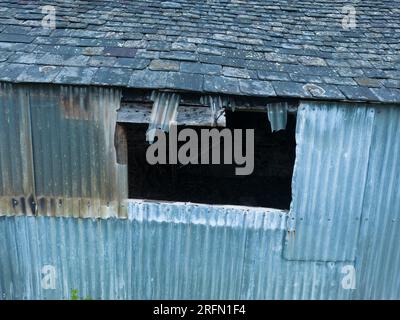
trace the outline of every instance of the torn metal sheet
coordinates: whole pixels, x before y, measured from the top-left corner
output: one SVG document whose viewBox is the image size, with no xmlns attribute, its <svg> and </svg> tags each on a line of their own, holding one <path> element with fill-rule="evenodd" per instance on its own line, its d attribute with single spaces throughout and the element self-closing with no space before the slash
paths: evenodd
<svg viewBox="0 0 400 320">
<path fill-rule="evenodd" d="M 180 101 L 180 95 L 175 93 L 169 92 L 163 92 L 153 91 L 151 99 L 154 101 L 150 118 L 149 127 L 146 133 L 146 139 L 149 143 L 153 143 L 154 141 L 156 130 L 159 129 L 165 132 L 169 131 L 170 126 L 176 122 L 176 118 Z"/>
<path fill-rule="evenodd" d="M 272 132 L 273 132 L 286 129 L 287 120 L 288 104 L 287 102 L 283 102 L 281 103 L 275 103 L 267 104 L 267 113 L 268 119 L 271 125 L 271 128 Z"/>
</svg>

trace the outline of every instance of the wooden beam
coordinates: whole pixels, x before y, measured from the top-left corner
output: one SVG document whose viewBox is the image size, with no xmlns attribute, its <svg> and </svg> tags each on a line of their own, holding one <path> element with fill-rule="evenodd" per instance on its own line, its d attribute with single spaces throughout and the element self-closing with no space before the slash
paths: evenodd
<svg viewBox="0 0 400 320">
<path fill-rule="evenodd" d="M 178 125 L 193 126 L 213 126 L 213 120 L 210 108 L 206 107 L 182 106 L 178 106 L 178 112 L 176 121 Z M 118 113 L 117 121 L 121 123 L 149 123 L 151 112 L 151 108 L 145 106 L 135 105 L 133 106 L 122 106 Z M 216 126 L 223 127 L 226 125 L 225 116 L 222 112 L 219 116 L 216 122 Z"/>
</svg>

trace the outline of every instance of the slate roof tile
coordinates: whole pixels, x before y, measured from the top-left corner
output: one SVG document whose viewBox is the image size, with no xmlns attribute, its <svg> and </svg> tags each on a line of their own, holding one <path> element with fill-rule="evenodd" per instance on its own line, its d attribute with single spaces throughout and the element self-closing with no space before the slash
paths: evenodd
<svg viewBox="0 0 400 320">
<path fill-rule="evenodd" d="M 164 71 L 154 71 L 141 70 L 137 71 L 133 71 L 128 86 L 138 88 L 165 88 L 167 84 L 167 78 L 168 72 Z"/>
<path fill-rule="evenodd" d="M 123 67 L 131 69 L 143 69 L 147 67 L 150 63 L 150 59 L 136 58 L 132 58 L 118 57 L 115 62 L 114 66 L 117 67 Z"/>
<path fill-rule="evenodd" d="M 372 90 L 366 87 L 352 86 L 337 86 L 346 97 L 347 98 L 351 100 L 370 101 L 376 101 L 380 99 L 374 94 Z"/>
<path fill-rule="evenodd" d="M 118 58 L 114 57 L 95 56 L 91 56 L 93 57 L 89 57 L 88 65 L 91 66 L 98 67 L 102 66 L 103 67 L 109 67 L 114 66 Z"/>
<path fill-rule="evenodd" d="M 269 81 L 251 80 L 239 80 L 240 91 L 244 94 L 246 95 L 263 96 L 274 96 L 276 95 L 274 89 Z"/>
<path fill-rule="evenodd" d="M 239 83 L 236 79 L 232 78 L 225 77 L 219 76 L 210 76 L 206 75 L 205 77 L 204 75 L 204 91 L 209 92 L 221 93 L 232 94 L 240 94 Z"/>
<path fill-rule="evenodd" d="M 378 97 L 379 101 L 384 102 L 398 102 L 398 100 L 400 96 L 400 89 L 390 88 L 372 88 L 371 91 Z"/>
<path fill-rule="evenodd" d="M 154 59 L 156 60 L 152 60 L 149 66 L 150 71 L 151 70 L 166 71 L 179 71 L 180 67 L 180 63 L 178 61 L 170 60 L 166 60 Z"/>
<path fill-rule="evenodd" d="M 62 67 L 50 66 L 28 65 L 18 76 L 16 80 L 18 82 L 52 82 L 59 73 Z"/>
<path fill-rule="evenodd" d="M 20 74 L 27 69 L 27 65 L 26 64 L 8 63 L 9 64 L 2 63 L 2 67 L 0 67 L 0 80 L 3 81 L 8 81 L 17 82 L 17 79 Z"/>
<path fill-rule="evenodd" d="M 258 75 L 259 79 L 266 80 L 288 81 L 290 81 L 290 79 L 289 74 L 283 72 L 265 71 L 258 71 Z"/>
<path fill-rule="evenodd" d="M 54 83 L 73 84 L 84 84 L 91 83 L 91 81 L 94 75 L 98 69 L 97 68 L 89 67 L 63 67 L 54 80 Z"/>
<path fill-rule="evenodd" d="M 185 62 L 181 62 L 180 67 L 180 71 L 183 72 L 194 73 L 210 75 L 216 75 L 221 74 L 223 68 L 219 65 L 207 64 L 203 63 Z"/>
<path fill-rule="evenodd" d="M 94 75 L 91 81 L 91 84 L 103 85 L 124 86 L 128 86 L 131 76 L 130 74 L 126 72 L 126 69 L 122 68 L 100 67 Z"/>
<path fill-rule="evenodd" d="M 62 66 L 86 66 L 88 63 L 90 57 L 81 55 L 67 55 L 55 54 L 47 53 L 38 58 L 36 63 L 41 64 L 46 64 Z"/>
<path fill-rule="evenodd" d="M 164 88 L 244 95 L 279 96 L 302 98 L 399 102 L 400 72 L 400 25 L 397 8 L 399 0 L 363 0 L 357 7 L 357 27 L 347 31 L 341 27 L 343 0 L 305 0 L 300 2 L 280 0 L 227 1 L 151 0 L 124 1 L 120 0 L 72 1 L 54 2 L 57 6 L 56 30 L 41 28 L 43 16 L 37 3 L 24 1 L 0 0 L 0 81 L 51 82 L 77 84 L 115 85 L 142 88 Z"/>
<path fill-rule="evenodd" d="M 300 96 L 307 97 L 312 97 L 311 93 L 310 93 L 306 90 L 303 88 L 304 84 L 282 81 L 273 81 L 272 85 L 275 91 L 278 96 L 287 97 L 296 97 Z"/>
<path fill-rule="evenodd" d="M 175 72 L 169 72 L 167 76 L 167 81 L 166 88 L 170 88 L 175 89 L 191 91 L 203 91 L 204 76 L 200 74 L 181 73 Z"/>
</svg>

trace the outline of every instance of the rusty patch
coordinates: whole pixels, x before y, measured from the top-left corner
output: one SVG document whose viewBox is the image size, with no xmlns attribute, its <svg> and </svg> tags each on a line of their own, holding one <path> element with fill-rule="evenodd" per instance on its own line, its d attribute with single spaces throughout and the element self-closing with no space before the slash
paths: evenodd
<svg viewBox="0 0 400 320">
<path fill-rule="evenodd" d="M 128 162 L 128 151 L 127 142 L 126 129 L 123 125 L 117 124 L 116 125 L 116 126 L 114 138 L 114 143 L 116 151 L 116 153 L 117 163 L 122 164 L 127 164 Z"/>
<path fill-rule="evenodd" d="M 86 120 L 90 120 L 90 106 L 91 100 L 90 102 L 89 94 L 83 89 L 75 90 L 77 89 L 69 89 L 67 92 L 63 91 L 60 95 L 60 107 L 65 119 Z"/>
</svg>

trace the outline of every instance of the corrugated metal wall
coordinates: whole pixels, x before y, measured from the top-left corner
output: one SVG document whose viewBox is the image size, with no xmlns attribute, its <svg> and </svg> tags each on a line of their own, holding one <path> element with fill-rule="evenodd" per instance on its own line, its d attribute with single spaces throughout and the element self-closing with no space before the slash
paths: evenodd
<svg viewBox="0 0 400 320">
<path fill-rule="evenodd" d="M 361 229 L 357 250 L 360 254 L 358 261 L 360 272 L 360 292 L 363 292 L 363 296 L 370 299 L 389 299 L 395 297 L 400 300 L 400 107 L 391 107 L 376 108 L 373 136 L 372 140 L 366 189 L 364 200 Z"/>
<path fill-rule="evenodd" d="M 13 204 L 12 198 L 31 200 L 32 194 L 35 201 L 38 215 L 92 217 L 126 216 L 126 209 L 120 205 L 120 199 L 127 199 L 127 175 L 126 164 L 117 163 L 114 139 L 117 113 L 120 103 L 120 90 L 106 88 L 38 85 L 34 86 L 3 84 L 1 88 L 0 117 L 0 131 L 5 140 L 0 144 L 1 164 L 1 179 L 3 187 L 0 191 L 0 203 Z M 15 213 L 7 207 L 0 211 L 0 215 Z M 12 186 L 11 190 L 5 190 L 3 186 Z M 20 135 L 16 134 L 16 130 L 21 130 Z M 22 214 L 29 210 L 20 210 Z"/>
<path fill-rule="evenodd" d="M 361 299 L 400 299 L 400 209 L 400 106 L 355 105 L 314 102 L 316 103 L 302 103 L 299 108 L 296 132 L 297 148 L 292 190 L 293 198 L 289 218 L 284 255 L 288 260 L 314 261 L 318 260 L 331 261 L 346 261 L 355 265 L 357 289 L 354 297 Z"/>
<path fill-rule="evenodd" d="M 295 231 L 295 236 L 288 238 L 285 255 L 288 259 L 301 260 L 344 261 L 354 261 L 361 215 L 363 210 L 363 202 L 367 176 L 368 162 L 375 111 L 372 107 L 327 103 L 310 103 L 301 103 L 298 110 L 296 132 L 296 158 L 292 182 L 292 190 L 291 217 L 289 230 Z"/>
<path fill-rule="evenodd" d="M 3 298 L 34 299 L 71 299 L 71 290 L 78 290 L 79 296 L 96 299 L 266 299 L 349 298 L 354 292 L 341 288 L 341 263 L 302 262 L 285 260 L 282 256 L 282 245 L 285 232 L 286 214 L 282 211 L 263 209 L 242 209 L 238 207 L 212 207 L 204 205 L 164 204 L 134 201 L 129 204 L 129 219 L 84 219 L 41 217 L 0 217 L 0 234 L 5 235 L 6 241 L 0 241 L 0 292 L 5 293 Z M 46 265 L 53 265 L 56 271 L 55 289 L 42 289 L 42 268 Z"/>
<path fill-rule="evenodd" d="M 69 298 L 72 289 L 78 290 L 80 295 L 95 298 L 225 298 L 263 299 L 267 298 L 302 299 L 400 298 L 400 235 L 400 108 L 396 106 L 304 102 L 299 106 L 296 133 L 297 153 L 293 181 L 293 200 L 289 214 L 266 209 L 235 208 L 129 201 L 129 208 L 120 200 L 126 198 L 126 165 L 117 164 L 114 142 L 115 121 L 120 97 L 119 90 L 85 87 L 10 85 L 0 84 L 0 215 L 32 214 L 36 202 L 39 215 L 66 216 L 62 218 L 48 217 L 0 217 L 0 298 Z M 55 266 L 57 271 L 56 290 L 43 289 L 41 285 L 41 268 L 46 264 Z M 342 268 L 350 265 L 356 268 L 356 290 L 344 290 Z M 129 219 L 78 219 L 65 217 L 125 217 L 129 212 Z"/>
<path fill-rule="evenodd" d="M 32 160 L 32 152 L 30 128 L 31 123 L 29 109 L 29 96 L 27 91 L 20 90 L 9 84 L 0 83 L 0 215 L 7 214 L 17 215 L 20 214 L 31 214 L 35 211 L 31 204 L 34 202 L 34 184 Z"/>
</svg>

